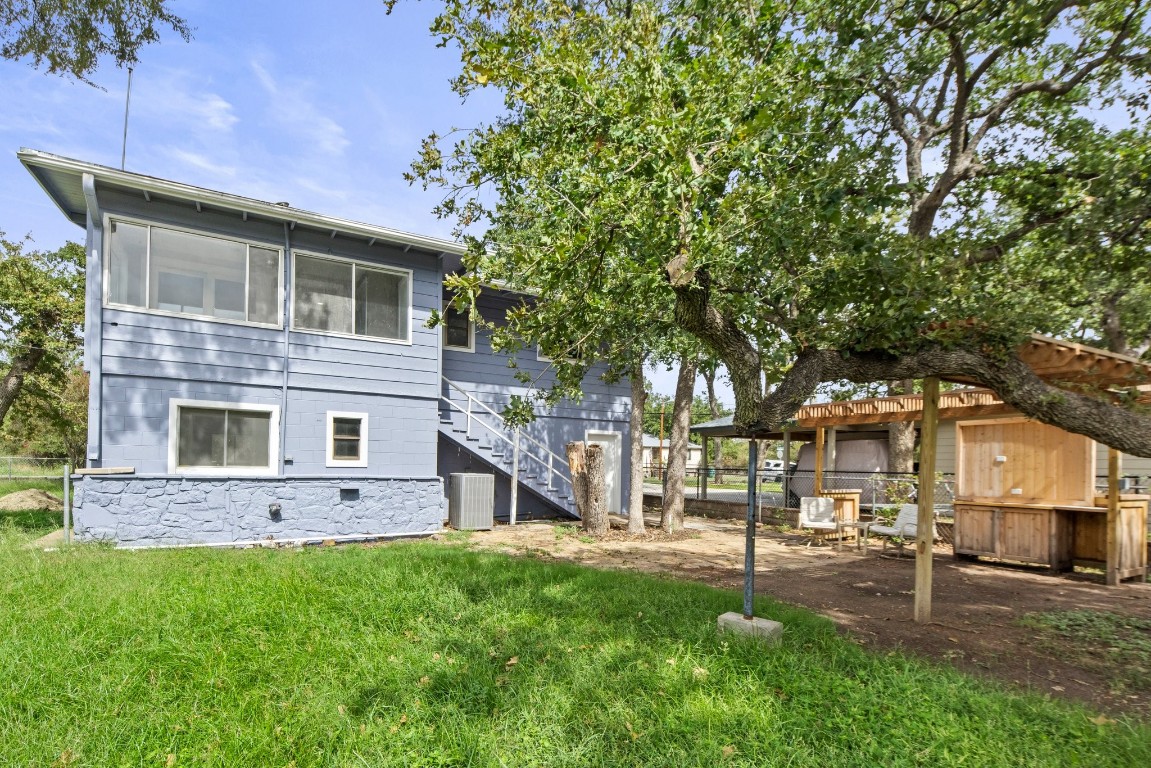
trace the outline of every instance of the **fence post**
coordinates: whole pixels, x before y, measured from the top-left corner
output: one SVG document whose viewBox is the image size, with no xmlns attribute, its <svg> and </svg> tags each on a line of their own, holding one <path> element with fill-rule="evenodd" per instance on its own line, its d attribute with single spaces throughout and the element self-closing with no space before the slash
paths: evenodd
<svg viewBox="0 0 1151 768">
<path fill-rule="evenodd" d="M 66 463 L 64 467 L 63 488 L 63 512 L 64 540 L 66 544 L 70 544 L 72 539 L 71 522 L 71 486 L 70 479 L 71 469 L 70 465 Z"/>
</svg>

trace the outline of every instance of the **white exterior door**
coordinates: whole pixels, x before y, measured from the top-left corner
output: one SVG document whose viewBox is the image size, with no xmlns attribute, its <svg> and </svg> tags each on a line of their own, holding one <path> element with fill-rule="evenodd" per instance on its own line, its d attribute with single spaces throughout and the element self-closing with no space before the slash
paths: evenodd
<svg viewBox="0 0 1151 768">
<path fill-rule="evenodd" d="M 605 494 L 608 513 L 622 514 L 622 434 L 618 432 L 592 431 L 587 431 L 585 438 L 587 443 L 595 443 L 601 445 L 604 453 L 605 485 Z"/>
</svg>

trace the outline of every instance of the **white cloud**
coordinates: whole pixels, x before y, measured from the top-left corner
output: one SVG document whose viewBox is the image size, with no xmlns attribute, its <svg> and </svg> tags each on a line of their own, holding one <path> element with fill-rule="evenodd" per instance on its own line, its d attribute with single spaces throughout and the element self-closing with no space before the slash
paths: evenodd
<svg viewBox="0 0 1151 768">
<path fill-rule="evenodd" d="M 195 81 L 196 76 L 187 70 L 168 70 L 149 72 L 138 79 L 137 92 L 133 99 L 132 112 L 147 120 L 162 120 L 169 125 L 176 123 L 197 132 L 206 131 L 218 134 L 230 133 L 239 120 L 232 103 L 217 93 L 200 87 Z"/>
<path fill-rule="evenodd" d="M 287 131 L 292 133 L 316 148 L 323 154 L 334 156 L 342 155 L 350 142 L 343 127 L 309 99 L 306 94 L 311 88 L 310 81 L 296 81 L 282 86 L 268 70 L 257 61 L 252 59 L 250 65 L 260 85 L 271 98 L 270 108 L 275 120 Z"/>
</svg>

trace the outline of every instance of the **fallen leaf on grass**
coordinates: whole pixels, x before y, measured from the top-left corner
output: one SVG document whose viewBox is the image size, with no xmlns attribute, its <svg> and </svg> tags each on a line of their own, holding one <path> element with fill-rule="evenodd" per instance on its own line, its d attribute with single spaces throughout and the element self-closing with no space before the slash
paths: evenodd
<svg viewBox="0 0 1151 768">
<path fill-rule="evenodd" d="M 1094 718 L 1088 718 L 1090 722 L 1101 726 L 1105 725 L 1114 724 L 1116 721 L 1107 717 L 1106 715 L 1101 714 Z"/>
<path fill-rule="evenodd" d="M 173 768 L 176 764 L 177 759 L 175 753 L 169 753 L 166 760 L 165 764 L 167 768 Z"/>
<path fill-rule="evenodd" d="M 508 669 L 518 664 L 519 662 L 518 656 L 512 656 L 505 664 L 505 668 Z"/>
<path fill-rule="evenodd" d="M 736 752 L 736 748 L 732 745 L 728 745 L 723 747 L 721 751 L 724 758 L 729 758 Z"/>
</svg>

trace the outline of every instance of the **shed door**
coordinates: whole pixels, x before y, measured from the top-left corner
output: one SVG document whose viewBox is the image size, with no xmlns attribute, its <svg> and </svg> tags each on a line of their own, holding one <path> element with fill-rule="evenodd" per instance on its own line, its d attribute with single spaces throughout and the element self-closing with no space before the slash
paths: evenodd
<svg viewBox="0 0 1151 768">
<path fill-rule="evenodd" d="M 589 431 L 586 434 L 586 442 L 599 444 L 603 447 L 605 471 L 605 493 L 608 513 L 618 514 L 622 513 L 622 434 L 617 432 Z"/>
</svg>

